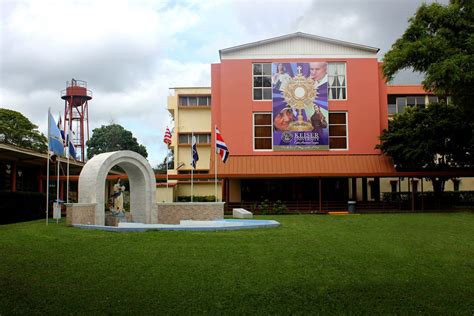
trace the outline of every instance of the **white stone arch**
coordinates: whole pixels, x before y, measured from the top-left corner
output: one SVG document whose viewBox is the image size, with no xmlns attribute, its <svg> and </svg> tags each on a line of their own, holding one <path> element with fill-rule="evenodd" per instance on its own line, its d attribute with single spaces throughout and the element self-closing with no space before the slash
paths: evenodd
<svg viewBox="0 0 474 316">
<path fill-rule="evenodd" d="M 156 181 L 154 173 L 149 163 L 144 157 L 137 153 L 132 151 L 117 151 L 96 155 L 85 164 L 80 174 L 78 188 L 79 193 L 78 200 L 79 203 L 96 203 L 95 210 L 95 221 L 96 225 L 105 225 L 105 186 L 106 178 L 109 172 L 114 166 L 118 165 L 127 173 L 130 187 L 130 209 L 133 221 L 145 223 L 157 223 L 157 216 L 155 199 Z"/>
</svg>

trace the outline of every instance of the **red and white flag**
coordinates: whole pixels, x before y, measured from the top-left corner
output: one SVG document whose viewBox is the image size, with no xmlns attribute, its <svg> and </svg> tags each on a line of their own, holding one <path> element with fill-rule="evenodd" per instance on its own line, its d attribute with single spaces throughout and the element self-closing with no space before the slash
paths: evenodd
<svg viewBox="0 0 474 316">
<path fill-rule="evenodd" d="M 217 127 L 215 127 L 216 141 L 216 153 L 219 154 L 224 164 L 226 162 L 229 156 L 229 152 L 228 148 L 223 139 Z"/>
<path fill-rule="evenodd" d="M 167 126 L 164 136 L 164 140 L 163 138 L 164 143 L 168 145 L 169 146 L 171 145 L 172 141 L 172 136 L 170 131 L 168 127 Z"/>
</svg>

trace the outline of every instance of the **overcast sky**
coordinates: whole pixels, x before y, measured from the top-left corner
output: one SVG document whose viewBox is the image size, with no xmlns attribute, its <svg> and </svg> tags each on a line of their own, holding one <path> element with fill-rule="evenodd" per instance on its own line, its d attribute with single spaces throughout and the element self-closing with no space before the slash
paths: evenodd
<svg viewBox="0 0 474 316">
<path fill-rule="evenodd" d="M 17 110 L 25 115 L 46 135 L 48 106 L 56 116 L 64 111 L 64 102 L 60 98 L 60 92 L 71 78 L 85 80 L 94 97 L 89 104 L 89 117 L 91 133 L 94 128 L 114 122 L 120 124 L 133 133 L 140 143 L 146 146 L 152 167 L 163 161 L 166 149 L 162 141 L 164 130 L 171 122 L 166 106 L 169 87 L 184 86 L 210 86 L 210 63 L 219 62 L 218 50 L 238 45 L 296 32 L 303 32 L 380 48 L 379 60 L 407 27 L 408 21 L 422 1 L 410 0 L 388 0 L 234 1 L 193 0 L 189 1 L 121 0 L 108 1 L 98 0 L 83 1 L 61 0 L 0 0 L 0 107 Z M 398 83 L 418 83 L 420 76 L 404 75 L 397 79 Z"/>
</svg>

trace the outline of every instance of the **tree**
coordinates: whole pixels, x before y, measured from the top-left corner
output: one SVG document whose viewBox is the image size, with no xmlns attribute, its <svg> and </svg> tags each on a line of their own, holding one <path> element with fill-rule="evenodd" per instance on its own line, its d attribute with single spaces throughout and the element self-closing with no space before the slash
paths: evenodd
<svg viewBox="0 0 474 316">
<path fill-rule="evenodd" d="M 404 113 L 396 115 L 393 120 L 389 121 L 389 127 L 380 137 L 382 144 L 376 147 L 392 157 L 398 170 L 420 170 L 443 171 L 455 168 L 468 168 L 472 166 L 472 158 L 465 153 L 472 153 L 472 131 L 469 123 L 462 114 L 463 112 L 453 105 L 442 102 L 433 104 L 426 108 L 418 107 L 408 107 Z M 450 177 L 430 177 L 435 192 L 443 192 L 444 184 Z"/>
<path fill-rule="evenodd" d="M 136 139 L 131 132 L 125 129 L 120 125 L 116 124 L 112 124 L 107 126 L 102 126 L 93 130 L 93 134 L 89 141 L 86 144 L 88 149 L 87 151 L 87 155 L 89 159 L 97 154 L 121 150 L 130 150 L 140 154 L 146 158 L 148 156 L 146 147 L 138 143 Z"/>
<path fill-rule="evenodd" d="M 443 97 L 450 96 L 455 104 L 465 109 L 472 110 L 472 102 L 474 95 L 474 43 L 474 2 L 470 0 L 451 0 L 449 5 L 445 6 L 437 3 L 423 4 L 419 7 L 416 13 L 409 21 L 409 25 L 402 37 L 398 39 L 384 57 L 383 71 L 387 79 L 391 80 L 398 71 L 407 68 L 411 68 L 426 75 L 423 82 L 425 89 Z"/>
<path fill-rule="evenodd" d="M 167 168 L 166 164 L 168 163 L 168 169 L 173 169 L 174 167 L 174 159 L 173 152 L 168 152 L 168 156 L 164 158 L 163 162 L 159 164 L 154 168 L 154 172 L 158 174 L 166 174 Z"/>
<path fill-rule="evenodd" d="M 453 0 L 448 5 L 444 6 L 437 3 L 421 5 L 414 16 L 409 21 L 409 25 L 402 37 L 398 39 L 384 57 L 383 71 L 388 81 L 399 71 L 406 68 L 411 68 L 426 75 L 423 83 L 425 90 L 430 91 L 439 96 L 442 101 L 438 104 L 431 104 L 426 108 L 407 108 L 406 113 L 397 115 L 390 121 L 388 130 L 384 130 L 381 138 L 382 144 L 378 146 L 384 153 L 390 155 L 399 169 L 424 170 L 445 170 L 455 168 L 469 168 L 474 166 L 473 158 L 474 140 L 472 133 L 474 126 L 474 108 L 472 104 L 474 93 L 474 12 L 473 1 Z M 431 178 L 434 191 L 439 192 L 443 190 L 446 177 Z M 448 95 L 453 100 L 449 103 L 446 102 Z"/>
<path fill-rule="evenodd" d="M 12 110 L 0 108 L 0 142 L 25 148 L 29 148 L 41 152 L 46 152 L 48 147 L 47 142 L 47 137 L 37 130 L 38 126 L 34 125 L 31 121 L 20 113 Z"/>
</svg>

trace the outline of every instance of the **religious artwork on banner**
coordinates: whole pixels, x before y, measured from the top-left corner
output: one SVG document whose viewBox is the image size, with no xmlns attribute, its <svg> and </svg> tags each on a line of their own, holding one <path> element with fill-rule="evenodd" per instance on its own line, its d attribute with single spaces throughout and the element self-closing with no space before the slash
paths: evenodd
<svg viewBox="0 0 474 316">
<path fill-rule="evenodd" d="M 329 150 L 328 101 L 327 62 L 291 63 L 278 63 L 272 63 L 272 90 L 273 112 L 273 150 Z"/>
</svg>

